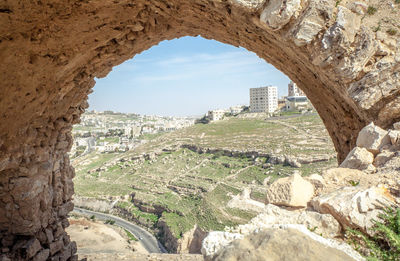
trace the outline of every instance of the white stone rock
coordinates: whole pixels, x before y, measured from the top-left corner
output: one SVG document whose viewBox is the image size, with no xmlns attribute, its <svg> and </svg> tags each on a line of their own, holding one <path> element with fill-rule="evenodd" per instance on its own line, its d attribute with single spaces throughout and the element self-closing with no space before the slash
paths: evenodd
<svg viewBox="0 0 400 261">
<path fill-rule="evenodd" d="M 271 0 L 264 9 L 261 14 L 260 19 L 261 22 L 267 25 L 268 28 L 272 30 L 278 30 L 288 23 L 292 17 L 300 9 L 301 5 L 301 0 Z"/>
<path fill-rule="evenodd" d="M 232 0 L 233 3 L 236 4 L 243 6 L 250 9 L 257 9 L 261 7 L 263 7 L 262 6 L 266 0 Z"/>
<path fill-rule="evenodd" d="M 390 139 L 392 145 L 396 145 L 400 144 L 400 130 L 389 130 L 388 135 Z"/>
<path fill-rule="evenodd" d="M 366 189 L 361 187 L 344 187 L 328 194 L 322 195 L 313 199 L 311 204 L 315 210 L 321 213 L 331 214 L 342 226 L 347 227 L 358 228 L 367 233 L 371 232 L 370 229 L 373 226 L 372 219 L 377 219 L 379 213 L 386 207 L 395 207 L 395 200 L 384 186 L 378 186 Z"/>
<path fill-rule="evenodd" d="M 231 242 L 236 239 L 241 239 L 245 236 L 241 235 L 243 234 L 218 231 L 211 231 L 208 235 L 203 241 L 202 245 L 201 252 L 204 256 L 210 256 L 217 252 L 221 249 L 226 246 Z"/>
<path fill-rule="evenodd" d="M 386 130 L 384 130 L 378 126 L 375 126 L 373 122 L 371 122 L 371 123 L 363 128 L 360 132 L 358 136 L 357 141 L 356 143 L 358 147 L 366 148 L 366 149 L 375 154 L 377 154 L 382 147 L 390 143 L 390 139 Z"/>
<path fill-rule="evenodd" d="M 393 124 L 394 129 L 396 130 L 400 130 L 400 122 L 397 122 Z"/>
<path fill-rule="evenodd" d="M 282 178 L 275 181 L 268 189 L 266 197 L 266 202 L 271 204 L 288 206 L 293 207 L 306 207 L 308 202 L 310 201 L 314 194 L 314 188 L 312 184 L 308 181 L 302 178 L 299 174 L 296 173 L 290 177 Z"/>
<path fill-rule="evenodd" d="M 373 163 L 374 157 L 374 155 L 366 149 L 365 148 L 355 147 L 347 156 L 340 166 L 342 168 L 348 168 L 353 169 L 366 170 L 372 168 L 369 166 Z"/>
</svg>

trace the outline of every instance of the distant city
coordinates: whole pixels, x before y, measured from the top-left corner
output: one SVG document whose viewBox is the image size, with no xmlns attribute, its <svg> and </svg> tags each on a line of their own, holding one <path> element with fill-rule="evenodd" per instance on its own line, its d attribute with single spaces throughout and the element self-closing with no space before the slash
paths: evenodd
<svg viewBox="0 0 400 261">
<path fill-rule="evenodd" d="M 210 110 L 202 117 L 171 117 L 151 115 L 142 115 L 131 113 L 122 113 L 111 111 L 98 112 L 96 111 L 89 111 L 82 115 L 80 124 L 75 125 L 73 129 L 74 143 L 70 153 L 71 157 L 80 156 L 91 152 L 95 150 L 102 153 L 113 152 L 122 152 L 134 149 L 137 146 L 162 133 L 174 131 L 192 126 L 197 123 L 207 123 L 222 120 L 226 117 L 238 116 L 240 114 L 265 114 L 265 117 L 270 117 L 279 116 L 283 113 L 312 111 L 313 107 L 302 90 L 301 91 L 293 81 L 288 84 L 288 96 L 278 99 L 278 90 L 276 86 L 269 86 L 249 89 L 249 105 L 238 105 L 225 109 Z"/>
</svg>

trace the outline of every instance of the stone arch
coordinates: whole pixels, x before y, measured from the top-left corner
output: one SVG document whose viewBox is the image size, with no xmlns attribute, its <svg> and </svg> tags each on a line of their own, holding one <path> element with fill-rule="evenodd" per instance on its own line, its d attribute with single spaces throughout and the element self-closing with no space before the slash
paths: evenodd
<svg viewBox="0 0 400 261">
<path fill-rule="evenodd" d="M 93 77 L 104 77 L 115 66 L 163 40 L 198 35 L 250 50 L 286 74 L 303 89 L 320 114 L 335 145 L 340 163 L 354 146 L 358 131 L 372 120 L 384 129 L 400 119 L 400 42 L 395 36 L 383 38 L 361 23 L 364 9 L 348 0 L 338 5 L 336 0 L 193 0 L 163 0 L 67 1 L 47 0 L 43 1 L 7 1 L 0 3 L 0 57 L 2 62 L 0 73 L 3 86 L 0 90 L 0 225 L 0 245 L 10 248 L 9 252 L 2 254 L 14 260 L 48 256 L 74 260 L 75 247 L 64 230 L 68 223 L 66 216 L 73 206 L 71 202 L 74 171 L 66 154 L 71 145 L 70 130 L 87 106 L 87 97 L 95 83 Z"/>
</svg>

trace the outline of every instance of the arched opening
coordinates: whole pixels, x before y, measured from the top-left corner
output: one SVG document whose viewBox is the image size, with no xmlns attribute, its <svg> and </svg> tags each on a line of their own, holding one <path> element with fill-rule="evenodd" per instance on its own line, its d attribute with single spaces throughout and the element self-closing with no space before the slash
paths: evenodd
<svg viewBox="0 0 400 261">
<path fill-rule="evenodd" d="M 77 173 L 74 179 L 75 195 L 75 207 L 119 215 L 153 232 L 169 252 L 187 252 L 200 254 L 201 240 L 208 231 L 221 230 L 225 227 L 246 223 L 262 209 L 265 202 L 266 186 L 279 178 L 289 176 L 296 171 L 306 176 L 319 173 L 323 170 L 337 165 L 333 145 L 323 124 L 315 111 L 309 112 L 304 108 L 273 110 L 269 113 L 246 112 L 242 106 L 237 110 L 234 105 L 241 104 L 248 108 L 250 98 L 250 88 L 271 84 L 278 86 L 280 96 L 287 96 L 289 79 L 250 52 L 207 40 L 196 38 L 182 38 L 161 43 L 113 69 L 106 78 L 97 80 L 94 91 L 89 97 L 89 112 L 81 116 L 82 121 L 74 127 L 72 133 L 75 139 L 71 152 L 71 163 Z M 193 120 L 213 109 L 223 112 L 224 120 L 207 118 L 208 124 L 193 124 Z M 184 242 L 190 233 L 198 235 L 187 248 Z M 79 227 L 68 228 L 73 240 Z M 184 118 L 171 119 L 163 116 L 191 116 L 188 120 Z M 241 191 L 248 191 L 248 198 L 240 198 Z M 88 246 L 81 243 L 90 260 L 90 254 L 86 250 Z M 186 128 L 174 124 L 181 122 Z M 83 230 L 90 235 L 94 231 Z M 165 126 L 176 130 L 171 132 Z M 76 238 L 83 238 L 84 233 Z"/>
<path fill-rule="evenodd" d="M 27 253 L 25 248 L 16 248 L 6 254 L 12 258 L 30 259 L 31 255 L 63 256 L 67 260 L 74 252 L 74 247 L 64 232 L 67 214 L 72 208 L 73 185 L 71 179 L 75 175 L 66 153 L 71 145 L 71 129 L 87 106 L 87 96 L 94 84 L 94 77 L 104 77 L 115 66 L 163 40 L 198 35 L 236 46 L 241 46 L 263 58 L 294 80 L 313 103 L 329 132 L 341 162 L 355 144 L 357 134 L 361 128 L 372 121 L 385 129 L 400 119 L 399 96 L 400 90 L 398 58 L 398 41 L 396 36 L 379 37 L 378 33 L 361 25 L 362 14 L 348 2 L 341 4 L 333 0 L 326 1 L 322 4 L 315 0 L 304 3 L 297 1 L 247 1 L 243 0 L 219 1 L 194 1 L 172 0 L 168 1 L 115 1 L 111 2 L 83 1 L 76 3 L 43 2 L 31 3 L 14 2 L 4 3 L 0 9 L 1 20 L 4 25 L 1 31 L 0 56 L 3 62 L 0 73 L 5 87 L 0 89 L 1 126 L 0 182 L 1 186 L 0 217 L 1 236 L 8 246 L 26 244 L 36 246 L 32 252 Z M 373 19 L 367 16 L 362 22 Z M 52 237 L 46 237 L 47 232 L 52 233 Z"/>
</svg>

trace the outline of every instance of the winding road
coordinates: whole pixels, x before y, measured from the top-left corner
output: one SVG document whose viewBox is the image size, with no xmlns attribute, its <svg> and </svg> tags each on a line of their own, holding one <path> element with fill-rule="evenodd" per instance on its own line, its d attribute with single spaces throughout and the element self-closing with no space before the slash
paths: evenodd
<svg viewBox="0 0 400 261">
<path fill-rule="evenodd" d="M 73 211 L 79 214 L 94 215 L 97 219 L 105 221 L 106 220 L 111 220 L 115 221 L 115 225 L 119 226 L 125 229 L 133 234 L 141 243 L 146 250 L 150 253 L 168 253 L 162 245 L 152 234 L 140 227 L 123 219 L 113 215 L 102 213 L 75 207 Z"/>
</svg>

